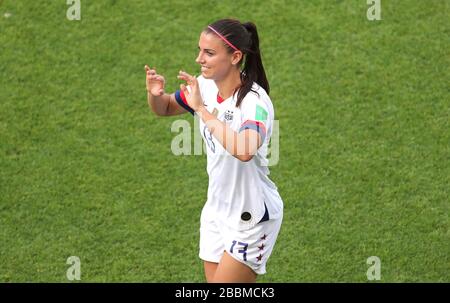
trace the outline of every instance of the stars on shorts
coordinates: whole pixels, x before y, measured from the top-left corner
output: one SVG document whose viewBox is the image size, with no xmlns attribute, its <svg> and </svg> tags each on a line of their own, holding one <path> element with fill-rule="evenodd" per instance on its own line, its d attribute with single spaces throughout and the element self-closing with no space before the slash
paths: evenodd
<svg viewBox="0 0 450 303">
<path fill-rule="evenodd" d="M 258 248 L 260 252 L 259 256 L 256 257 L 257 261 L 257 262 L 261 262 L 261 261 L 263 257 L 262 251 L 263 251 L 265 247 L 264 243 L 263 241 L 259 247 L 258 245 Z M 267 234 L 262 234 L 264 235 L 260 237 L 260 240 L 266 240 L 267 236 Z"/>
</svg>

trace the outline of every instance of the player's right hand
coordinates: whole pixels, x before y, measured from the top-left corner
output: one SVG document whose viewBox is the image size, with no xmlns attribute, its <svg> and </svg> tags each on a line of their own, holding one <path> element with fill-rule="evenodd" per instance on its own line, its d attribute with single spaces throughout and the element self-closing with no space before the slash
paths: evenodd
<svg viewBox="0 0 450 303">
<path fill-rule="evenodd" d="M 146 85 L 147 91 L 153 95 L 154 96 L 160 96 L 164 94 L 165 80 L 163 76 L 157 74 L 155 68 L 151 69 L 148 65 L 145 65 L 146 75 Z"/>
</svg>

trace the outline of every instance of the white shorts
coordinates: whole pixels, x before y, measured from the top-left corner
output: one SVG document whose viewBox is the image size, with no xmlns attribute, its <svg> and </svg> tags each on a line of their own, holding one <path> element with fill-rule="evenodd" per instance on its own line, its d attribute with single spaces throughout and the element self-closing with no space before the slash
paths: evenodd
<svg viewBox="0 0 450 303">
<path fill-rule="evenodd" d="M 200 249 L 199 256 L 202 260 L 212 262 L 219 263 L 224 252 L 227 251 L 232 257 L 250 267 L 257 275 L 266 274 L 266 264 L 275 244 L 281 225 L 282 219 L 282 215 L 276 219 L 271 219 L 257 224 L 249 230 L 239 231 L 231 228 L 219 220 L 218 216 L 206 206 L 202 209 L 200 232 Z"/>
</svg>

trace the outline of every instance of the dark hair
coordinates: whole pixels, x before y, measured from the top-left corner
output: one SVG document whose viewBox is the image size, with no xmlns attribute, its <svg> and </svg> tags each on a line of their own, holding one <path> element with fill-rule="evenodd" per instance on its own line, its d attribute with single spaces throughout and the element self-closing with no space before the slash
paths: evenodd
<svg viewBox="0 0 450 303">
<path fill-rule="evenodd" d="M 238 20 L 234 19 L 221 19 L 209 25 L 223 36 L 233 45 L 243 53 L 243 57 L 239 63 L 238 63 L 240 67 L 243 63 L 243 67 L 240 75 L 242 84 L 238 89 L 239 89 L 236 106 L 239 107 L 243 99 L 249 91 L 257 92 L 252 89 L 253 83 L 254 81 L 263 88 L 269 95 L 269 85 L 262 62 L 259 46 L 259 39 L 256 26 L 254 23 L 250 22 L 242 23 Z M 231 54 L 235 51 L 230 45 L 223 41 L 224 45 Z M 206 26 L 204 32 L 209 33 L 215 33 Z"/>
</svg>

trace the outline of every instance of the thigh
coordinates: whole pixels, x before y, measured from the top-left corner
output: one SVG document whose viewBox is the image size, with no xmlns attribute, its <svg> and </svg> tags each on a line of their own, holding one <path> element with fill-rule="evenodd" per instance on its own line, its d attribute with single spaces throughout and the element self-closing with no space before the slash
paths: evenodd
<svg viewBox="0 0 450 303">
<path fill-rule="evenodd" d="M 214 277 L 219 263 L 204 261 L 204 271 L 206 279 L 207 282 L 209 283 L 213 282 Z"/>
<path fill-rule="evenodd" d="M 256 282 L 256 274 L 250 267 L 243 263 L 238 261 L 234 257 L 230 256 L 228 252 L 224 252 L 224 253 L 216 269 L 213 281 L 215 283 L 252 283 Z"/>
</svg>

